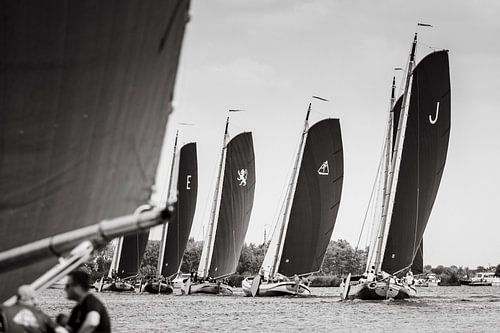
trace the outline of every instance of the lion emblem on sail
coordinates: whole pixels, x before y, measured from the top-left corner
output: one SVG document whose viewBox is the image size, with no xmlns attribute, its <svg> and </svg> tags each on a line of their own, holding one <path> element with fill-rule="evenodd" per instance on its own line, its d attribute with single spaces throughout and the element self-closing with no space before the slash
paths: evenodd
<svg viewBox="0 0 500 333">
<path fill-rule="evenodd" d="M 248 170 L 246 169 L 242 169 L 237 171 L 238 172 L 238 176 L 237 181 L 239 181 L 239 186 L 246 186 L 247 184 Z"/>
</svg>

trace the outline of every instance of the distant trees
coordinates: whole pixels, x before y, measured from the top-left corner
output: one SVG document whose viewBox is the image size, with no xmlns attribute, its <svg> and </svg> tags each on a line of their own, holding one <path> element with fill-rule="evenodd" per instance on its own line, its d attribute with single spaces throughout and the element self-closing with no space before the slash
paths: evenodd
<svg viewBox="0 0 500 333">
<path fill-rule="evenodd" d="M 92 281 L 100 278 L 105 275 L 107 275 L 111 265 L 113 254 L 114 247 L 112 243 L 108 243 L 105 247 L 99 250 L 94 252 L 90 260 L 83 264 L 80 268 L 91 276 Z"/>
<path fill-rule="evenodd" d="M 195 241 L 194 238 L 189 238 L 184 254 L 182 263 L 181 267 L 181 271 L 188 273 L 198 268 L 201 255 L 203 247 L 203 241 Z"/>
<path fill-rule="evenodd" d="M 327 248 L 321 269 L 318 275 L 323 276 L 338 277 L 327 281 L 318 281 L 326 285 L 337 285 L 342 277 L 349 273 L 360 274 L 364 272 L 368 250 L 354 249 L 347 240 L 330 241 Z M 447 267 L 439 265 L 434 268 L 430 265 L 424 265 L 424 273 L 434 273 L 440 277 L 443 285 L 458 285 L 460 279 L 468 278 L 479 272 L 494 271 L 496 275 L 500 276 L 500 265 L 488 267 L 479 266 L 474 270 L 464 267 L 458 267 L 454 265 Z M 258 245 L 251 243 L 244 245 L 239 261 L 236 274 L 248 276 L 257 274 L 262 264 L 267 247 L 263 244 Z M 94 280 L 98 279 L 108 274 L 113 255 L 114 247 L 110 242 L 106 247 L 94 253 L 91 259 L 80 268 L 89 273 Z M 190 238 L 187 244 L 182 263 L 181 271 L 187 273 L 198 269 L 203 246 L 203 242 Z M 155 276 L 159 250 L 159 241 L 152 240 L 148 242 L 138 277 Z"/>
<path fill-rule="evenodd" d="M 258 273 L 264 259 L 266 248 L 265 244 L 256 245 L 252 243 L 248 244 L 245 243 L 241 254 L 237 268 L 237 273 L 241 275 L 254 275 Z"/>
<path fill-rule="evenodd" d="M 326 251 L 321 271 L 324 274 L 329 275 L 344 276 L 348 274 L 348 273 L 359 274 L 363 273 L 366 265 L 367 249 L 363 250 L 360 249 L 356 250 L 352 247 L 348 241 L 344 240 L 339 240 L 335 241 L 330 241 L 330 242 Z"/>
<path fill-rule="evenodd" d="M 139 277 L 155 276 L 157 268 L 159 253 L 160 241 L 156 240 L 150 240 L 147 245 L 145 251 L 143 259 L 141 265 L 139 273 Z"/>
</svg>

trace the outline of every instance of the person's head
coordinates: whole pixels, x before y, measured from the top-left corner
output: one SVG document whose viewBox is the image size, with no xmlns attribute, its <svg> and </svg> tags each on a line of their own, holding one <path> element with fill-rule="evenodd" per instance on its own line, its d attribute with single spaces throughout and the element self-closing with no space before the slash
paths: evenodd
<svg viewBox="0 0 500 333">
<path fill-rule="evenodd" d="M 35 293 L 32 287 L 28 285 L 22 285 L 18 288 L 17 293 L 17 301 L 20 303 L 34 306 L 36 304 Z"/>
<path fill-rule="evenodd" d="M 89 275 L 82 271 L 74 271 L 69 273 L 67 282 L 65 286 L 65 290 L 67 294 L 67 298 L 71 300 L 75 300 L 77 301 L 87 294 L 90 287 L 89 282 Z"/>
</svg>

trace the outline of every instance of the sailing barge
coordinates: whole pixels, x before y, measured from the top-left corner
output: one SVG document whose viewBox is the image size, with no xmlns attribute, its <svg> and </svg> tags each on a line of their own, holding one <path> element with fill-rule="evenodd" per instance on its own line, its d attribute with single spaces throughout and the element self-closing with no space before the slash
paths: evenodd
<svg viewBox="0 0 500 333">
<path fill-rule="evenodd" d="M 421 269 L 423 245 L 422 238 L 434 204 L 446 161 L 450 131 L 451 98 L 448 51 L 444 50 L 433 52 L 422 59 L 415 68 L 415 54 L 417 43 L 417 34 L 415 34 L 410 54 L 403 95 L 394 103 L 395 80 L 394 78 L 384 147 L 380 194 L 382 195 L 380 214 L 374 224 L 365 274 L 361 276 L 348 276 L 342 286 L 341 295 L 343 299 L 370 299 L 374 300 L 390 298 L 399 299 L 417 296 L 412 273 Z"/>
<path fill-rule="evenodd" d="M 160 244 L 157 271 L 158 273 L 155 279 L 147 282 L 144 286 L 143 290 L 147 292 L 156 294 L 160 293 L 165 294 L 173 293 L 174 286 L 172 280 L 179 272 L 181 267 L 183 254 L 187 244 L 192 225 L 196 207 L 198 184 L 197 152 L 196 143 L 191 142 L 182 146 L 178 153 L 177 148 L 178 135 L 177 133 L 175 141 L 170 173 L 170 179 L 167 194 L 169 201 L 175 202 L 174 207 L 174 213 L 170 221 L 163 226 Z M 172 187 L 177 189 L 172 193 Z"/>
<path fill-rule="evenodd" d="M 228 134 L 229 118 L 227 118 L 212 207 L 200 261 L 196 277 L 193 281 L 188 280 L 184 288 L 186 294 L 198 293 L 219 294 L 232 294 L 233 290 L 225 278 L 235 273 L 242 249 L 250 218 L 254 200 L 255 182 L 255 163 L 252 132 L 244 132 L 230 139 Z"/>
<path fill-rule="evenodd" d="M 319 271 L 329 242 L 333 231 L 340 202 L 343 180 L 343 151 L 339 119 L 325 119 L 315 124 L 309 128 L 309 117 L 311 110 L 311 104 L 309 104 L 298 150 L 283 206 L 268 249 L 258 276 L 244 279 L 241 285 L 246 296 L 309 295 L 311 292 L 307 282 L 301 279 L 315 272 Z"/>
</svg>

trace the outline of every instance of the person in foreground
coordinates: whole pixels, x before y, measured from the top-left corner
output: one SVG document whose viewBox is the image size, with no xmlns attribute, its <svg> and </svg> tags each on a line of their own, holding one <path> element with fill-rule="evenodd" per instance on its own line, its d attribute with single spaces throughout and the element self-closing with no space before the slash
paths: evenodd
<svg viewBox="0 0 500 333">
<path fill-rule="evenodd" d="M 65 286 L 65 290 L 67 294 L 68 299 L 76 301 L 77 303 L 67 320 L 62 316 L 58 316 L 58 322 L 65 325 L 72 333 L 110 333 L 111 329 L 110 320 L 106 308 L 99 299 L 89 292 L 89 275 L 81 271 L 73 271 L 68 276 L 68 280 Z"/>
<path fill-rule="evenodd" d="M 10 306 L 6 306 L 0 305 L 0 332 L 22 333 L 26 332 L 31 333 L 67 333 L 67 330 L 53 322 L 50 318 L 35 306 L 36 305 L 35 292 L 29 285 L 23 285 L 18 288 L 17 295 L 17 299 L 16 303 Z"/>
</svg>

